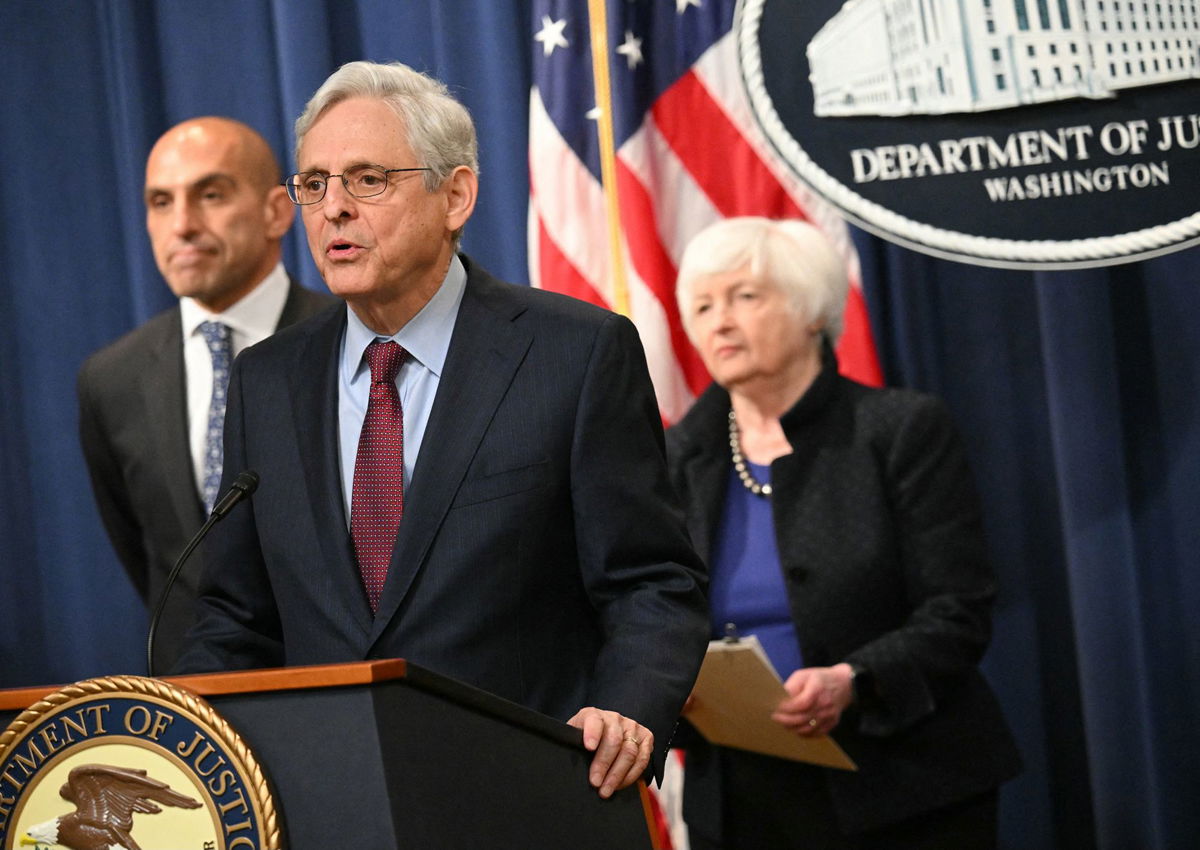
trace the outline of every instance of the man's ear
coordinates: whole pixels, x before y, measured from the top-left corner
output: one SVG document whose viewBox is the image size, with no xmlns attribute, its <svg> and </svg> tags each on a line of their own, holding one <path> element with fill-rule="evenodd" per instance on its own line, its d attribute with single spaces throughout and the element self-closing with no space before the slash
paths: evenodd
<svg viewBox="0 0 1200 850">
<path fill-rule="evenodd" d="M 284 186 L 274 186 L 269 189 L 264 199 L 264 212 L 267 236 L 274 240 L 281 239 L 291 227 L 295 218 L 295 206 L 291 201 Z"/>
<path fill-rule="evenodd" d="M 447 199 L 446 226 L 447 232 L 454 233 L 461 229 L 472 214 L 477 199 L 478 181 L 475 171 L 465 166 L 458 166 L 442 185 Z"/>
</svg>

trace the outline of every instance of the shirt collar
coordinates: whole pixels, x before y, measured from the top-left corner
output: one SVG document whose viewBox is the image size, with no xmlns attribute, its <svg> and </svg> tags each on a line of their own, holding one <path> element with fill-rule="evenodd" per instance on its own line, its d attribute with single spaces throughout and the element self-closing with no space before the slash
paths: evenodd
<svg viewBox="0 0 1200 850">
<path fill-rule="evenodd" d="M 266 277 L 245 296 L 222 313 L 212 313 L 190 297 L 180 298 L 180 306 L 184 339 L 190 338 L 196 331 L 199 325 L 206 321 L 219 321 L 250 339 L 262 339 L 274 332 L 285 305 L 290 282 L 282 263 L 278 263 Z"/>
<path fill-rule="evenodd" d="M 441 286 L 419 312 L 395 334 L 388 338 L 400 344 L 411 358 L 440 378 L 445 362 L 452 334 L 466 284 L 466 270 L 456 254 L 451 260 L 447 274 Z M 361 370 L 369 368 L 363 357 L 366 347 L 380 336 L 365 325 L 347 304 L 348 320 L 345 339 L 343 364 L 347 377 L 352 378 Z"/>
</svg>

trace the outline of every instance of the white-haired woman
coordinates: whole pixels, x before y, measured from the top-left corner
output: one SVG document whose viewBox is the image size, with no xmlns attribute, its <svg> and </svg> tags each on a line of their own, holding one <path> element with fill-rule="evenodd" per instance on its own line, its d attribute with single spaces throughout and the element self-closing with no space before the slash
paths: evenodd
<svg viewBox="0 0 1200 850">
<path fill-rule="evenodd" d="M 684 326 L 715 382 L 667 436 L 672 478 L 685 503 L 692 539 L 711 569 L 712 636 L 719 637 L 731 622 L 741 634 L 757 634 L 789 692 L 772 718 L 801 736 L 832 734 L 860 767 L 856 774 L 688 741 L 684 800 L 693 848 L 978 848 L 995 846 L 997 788 L 1019 770 L 1019 758 L 996 701 L 977 667 L 989 640 L 995 584 L 985 557 L 979 508 L 958 436 L 940 402 L 908 390 L 871 389 L 839 376 L 833 346 L 839 336 L 848 284 L 843 261 L 819 230 L 805 223 L 743 218 L 724 220 L 695 236 L 682 258 L 677 293 Z"/>
</svg>

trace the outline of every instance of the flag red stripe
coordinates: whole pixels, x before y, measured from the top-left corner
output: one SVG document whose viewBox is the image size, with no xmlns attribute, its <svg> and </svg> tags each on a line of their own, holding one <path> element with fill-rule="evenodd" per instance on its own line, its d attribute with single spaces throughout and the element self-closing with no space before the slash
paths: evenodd
<svg viewBox="0 0 1200 850">
<path fill-rule="evenodd" d="M 837 351 L 840 373 L 852 379 L 871 386 L 883 386 L 883 377 L 871 331 L 865 300 L 859 287 L 851 287 L 846 301 L 843 333 L 837 347 Z"/>
<path fill-rule="evenodd" d="M 688 386 L 695 395 L 701 392 L 711 381 L 705 368 L 686 335 L 677 309 L 674 288 L 677 271 L 658 235 L 653 199 L 636 175 L 617 157 L 618 190 L 624 234 L 629 250 L 630 258 L 640 277 L 662 305 L 667 320 L 671 345 Z"/>
<path fill-rule="evenodd" d="M 686 168 L 723 216 L 759 215 L 774 218 L 810 219 L 786 191 L 737 127 L 711 96 L 698 75 L 690 70 L 667 90 L 652 108 L 652 114 L 659 131 Z M 875 386 L 882 386 L 882 375 L 861 290 L 856 286 L 851 288 L 847 302 L 843 334 L 838 349 L 840 372 L 858 381 Z"/>
<path fill-rule="evenodd" d="M 542 218 L 538 215 L 538 261 L 540 269 L 540 278 L 545 288 L 608 308 L 608 303 L 586 277 L 582 275 L 560 250 L 546 228 Z"/>
<path fill-rule="evenodd" d="M 808 220 L 806 213 L 794 202 L 737 127 L 713 99 L 695 71 L 688 71 L 652 105 L 651 113 L 660 132 L 684 165 L 723 216 L 759 215 L 774 218 L 796 218 Z"/>
</svg>

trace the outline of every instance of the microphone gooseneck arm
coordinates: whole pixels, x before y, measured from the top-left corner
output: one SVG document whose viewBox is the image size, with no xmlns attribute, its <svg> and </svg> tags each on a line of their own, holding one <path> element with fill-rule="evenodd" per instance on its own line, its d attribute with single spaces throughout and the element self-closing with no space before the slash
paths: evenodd
<svg viewBox="0 0 1200 850">
<path fill-rule="evenodd" d="M 150 624 L 147 637 L 147 675 L 154 678 L 154 648 L 158 627 L 171 590 L 180 573 L 185 562 L 214 525 L 228 514 L 240 501 L 251 496 L 257 487 L 259 480 L 258 475 L 250 470 L 239 472 L 230 488 L 215 505 L 211 513 L 201 528 L 190 540 L 173 566 L 157 602 Z"/>
</svg>

